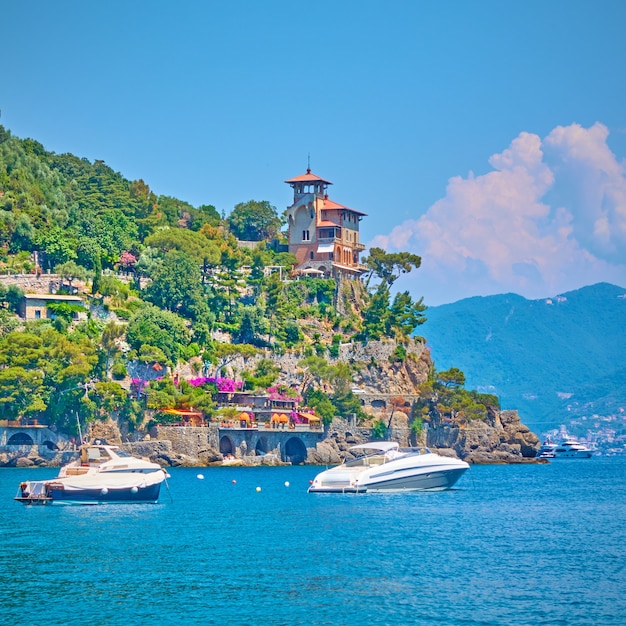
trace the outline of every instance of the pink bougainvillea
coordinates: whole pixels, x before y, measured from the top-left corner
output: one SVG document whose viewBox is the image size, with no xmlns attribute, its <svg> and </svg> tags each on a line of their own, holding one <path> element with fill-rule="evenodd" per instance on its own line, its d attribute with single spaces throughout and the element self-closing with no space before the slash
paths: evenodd
<svg viewBox="0 0 626 626">
<path fill-rule="evenodd" d="M 215 385 L 220 392 L 235 392 L 241 390 L 243 383 L 242 381 L 236 381 L 232 379 L 209 377 L 199 377 L 188 381 L 192 386 L 197 387 L 203 386 L 209 384 Z"/>
<path fill-rule="evenodd" d="M 289 387 L 282 387 L 271 387 L 267 388 L 267 392 L 269 395 L 270 399 L 277 400 L 294 401 L 297 403 L 302 403 L 302 398 L 293 388 Z"/>
<path fill-rule="evenodd" d="M 137 259 L 132 253 L 128 252 L 123 252 L 120 257 L 119 262 L 119 266 L 126 269 L 131 267 L 135 265 Z"/>
</svg>

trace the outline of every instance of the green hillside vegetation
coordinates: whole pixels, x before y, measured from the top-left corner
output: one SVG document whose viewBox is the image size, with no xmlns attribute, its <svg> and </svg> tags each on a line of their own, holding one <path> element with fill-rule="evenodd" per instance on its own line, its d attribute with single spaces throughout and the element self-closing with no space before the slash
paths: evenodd
<svg viewBox="0 0 626 626">
<path fill-rule="evenodd" d="M 452 304 L 429 308 L 425 329 L 434 360 L 442 367 L 457 366 L 465 372 L 468 386 L 499 395 L 503 407 L 518 408 L 532 429 L 553 428 L 581 415 L 612 415 L 626 405 L 626 372 L 623 361 L 626 345 L 624 330 L 626 311 L 625 288 L 601 283 L 546 300 L 527 300 L 514 294 L 466 299 Z"/>
<path fill-rule="evenodd" d="M 56 318 L 25 322 L 15 316 L 22 294 L 14 285 L 0 290 L 0 419 L 36 419 L 72 433 L 78 418 L 84 422 L 117 415 L 134 428 L 144 423 L 147 408 L 157 421 L 170 419 L 161 409 L 194 407 L 210 420 L 218 415 L 214 396 L 220 386 L 237 385 L 219 379 L 222 370 L 240 356 L 245 363 L 261 355 L 237 377 L 247 389 L 267 391 L 280 374 L 271 357 L 291 351 L 299 356 L 300 390 L 325 421 L 351 412 L 364 417 L 350 384 L 353 369 L 361 365 L 328 361 L 337 356 L 340 343 L 388 338 L 398 340 L 397 359 L 407 358 L 405 347 L 424 320 L 425 305 L 405 292 L 392 295 L 391 287 L 399 275 L 420 267 L 420 257 L 406 253 L 388 254 L 374 247 L 365 261 L 370 270 L 364 282 L 313 278 L 285 281 L 296 261 L 285 245 L 282 216 L 266 201 L 251 200 L 236 205 L 228 217 L 221 216 L 213 205 L 194 206 L 175 198 L 155 195 L 143 180 L 130 181 L 99 160 L 92 162 L 69 154 L 54 155 L 33 139 L 18 139 L 0 125 L 0 274 L 53 272 L 61 275 L 68 293 L 78 283 L 87 284 L 88 319 L 75 321 L 79 306 L 62 303 L 49 306 Z M 440 396 L 439 409 L 452 414 L 462 409 L 463 385 L 448 385 L 444 395 L 434 379 L 424 387 L 425 402 Z M 199 377 L 193 384 L 166 374 L 161 380 L 149 380 L 154 372 L 173 372 L 181 363 L 190 363 Z M 415 407 L 414 423 L 425 418 L 424 406 Z M 128 392 L 121 384 L 132 372 L 133 381 Z M 256 246 L 239 246 L 239 240 L 256 241 Z M 278 393 L 293 394 L 296 390 L 279 388 Z"/>
</svg>

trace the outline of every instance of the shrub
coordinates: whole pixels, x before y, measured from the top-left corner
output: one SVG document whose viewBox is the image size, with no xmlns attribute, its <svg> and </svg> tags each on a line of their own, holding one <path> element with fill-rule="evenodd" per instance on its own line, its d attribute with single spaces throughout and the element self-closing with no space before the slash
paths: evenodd
<svg viewBox="0 0 626 626">
<path fill-rule="evenodd" d="M 384 439 L 387 433 L 387 428 L 385 422 L 381 420 L 374 420 L 371 433 L 372 439 Z"/>
<path fill-rule="evenodd" d="M 127 321 L 131 318 L 132 314 L 132 312 L 127 309 L 117 308 L 113 310 L 113 312 L 119 319 Z"/>
<path fill-rule="evenodd" d="M 390 362 L 400 362 L 400 363 L 404 362 L 407 356 L 407 352 L 405 347 L 399 343 L 393 353 L 389 358 Z"/>
<path fill-rule="evenodd" d="M 112 377 L 116 380 L 121 380 L 125 378 L 128 374 L 126 364 L 121 360 L 116 360 L 113 364 L 111 372 L 112 372 Z"/>
</svg>

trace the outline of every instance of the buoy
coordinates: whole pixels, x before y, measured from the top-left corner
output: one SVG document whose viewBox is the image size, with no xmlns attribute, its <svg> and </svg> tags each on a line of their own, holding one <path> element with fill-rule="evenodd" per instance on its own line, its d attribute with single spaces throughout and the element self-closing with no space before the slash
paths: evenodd
<svg viewBox="0 0 626 626">
<path fill-rule="evenodd" d="M 257 492 L 260 492 L 261 491 L 261 487 L 257 486 L 256 489 Z"/>
<path fill-rule="evenodd" d="M 100 493 L 102 494 L 100 495 L 107 495 L 108 492 L 108 488 L 104 487 L 106 488 L 102 488 Z"/>
<path fill-rule="evenodd" d="M 310 480 L 309 483 L 310 484 L 312 485 L 313 484 L 313 480 Z"/>
<path fill-rule="evenodd" d="M 236 480 L 233 479 L 231 482 L 233 483 L 231 484 L 236 484 Z"/>
<path fill-rule="evenodd" d="M 138 492 L 138 488 L 135 486 L 134 485 L 131 489 L 131 491 L 134 495 L 135 494 Z"/>
<path fill-rule="evenodd" d="M 289 481 L 287 481 L 283 484 L 285 484 L 285 487 L 289 487 L 290 485 Z"/>
<path fill-rule="evenodd" d="M 198 474 L 197 477 L 199 480 L 203 480 L 204 479 L 204 475 L 202 474 Z"/>
</svg>

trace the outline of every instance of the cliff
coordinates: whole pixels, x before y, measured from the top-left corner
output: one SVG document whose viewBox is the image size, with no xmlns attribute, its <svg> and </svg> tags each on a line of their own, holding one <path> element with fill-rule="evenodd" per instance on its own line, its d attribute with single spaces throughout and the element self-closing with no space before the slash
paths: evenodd
<svg viewBox="0 0 626 626">
<path fill-rule="evenodd" d="M 533 462 L 540 441 L 521 421 L 517 411 L 499 411 L 489 407 L 486 419 L 449 418 L 432 409 L 420 429 L 410 429 L 409 419 L 420 396 L 420 386 L 428 380 L 434 366 L 427 348 L 421 342 L 412 342 L 406 348 L 406 355 L 400 360 L 395 357 L 398 346 L 393 340 L 340 345 L 338 357 L 330 362 L 345 361 L 353 366 L 352 386 L 368 419 L 357 423 L 354 417 L 346 419 L 337 418 L 322 431 L 315 433 L 288 432 L 223 433 L 214 422 L 203 428 L 158 427 L 149 434 L 139 432 L 132 436 L 121 430 L 114 420 L 91 423 L 89 435 L 94 438 L 101 437 L 112 443 L 123 444 L 131 454 L 148 457 L 165 466 L 204 466 L 223 463 L 225 443 L 238 462 L 251 465 L 290 462 L 317 464 L 337 464 L 349 456 L 348 447 L 371 439 L 376 422 L 386 425 L 386 438 L 399 442 L 401 446 L 424 445 L 442 454 L 457 456 L 471 463 L 508 463 Z M 0 466 L 59 465 L 67 461 L 72 447 L 58 438 L 53 450 L 40 446 L 3 446 L 0 452 Z M 298 364 L 300 357 L 288 354 L 274 357 L 281 370 L 280 382 L 289 385 L 299 385 L 303 379 Z M 299 440 L 297 451 L 288 452 L 290 438 Z M 244 365 L 234 362 L 231 367 L 235 369 Z"/>
</svg>

